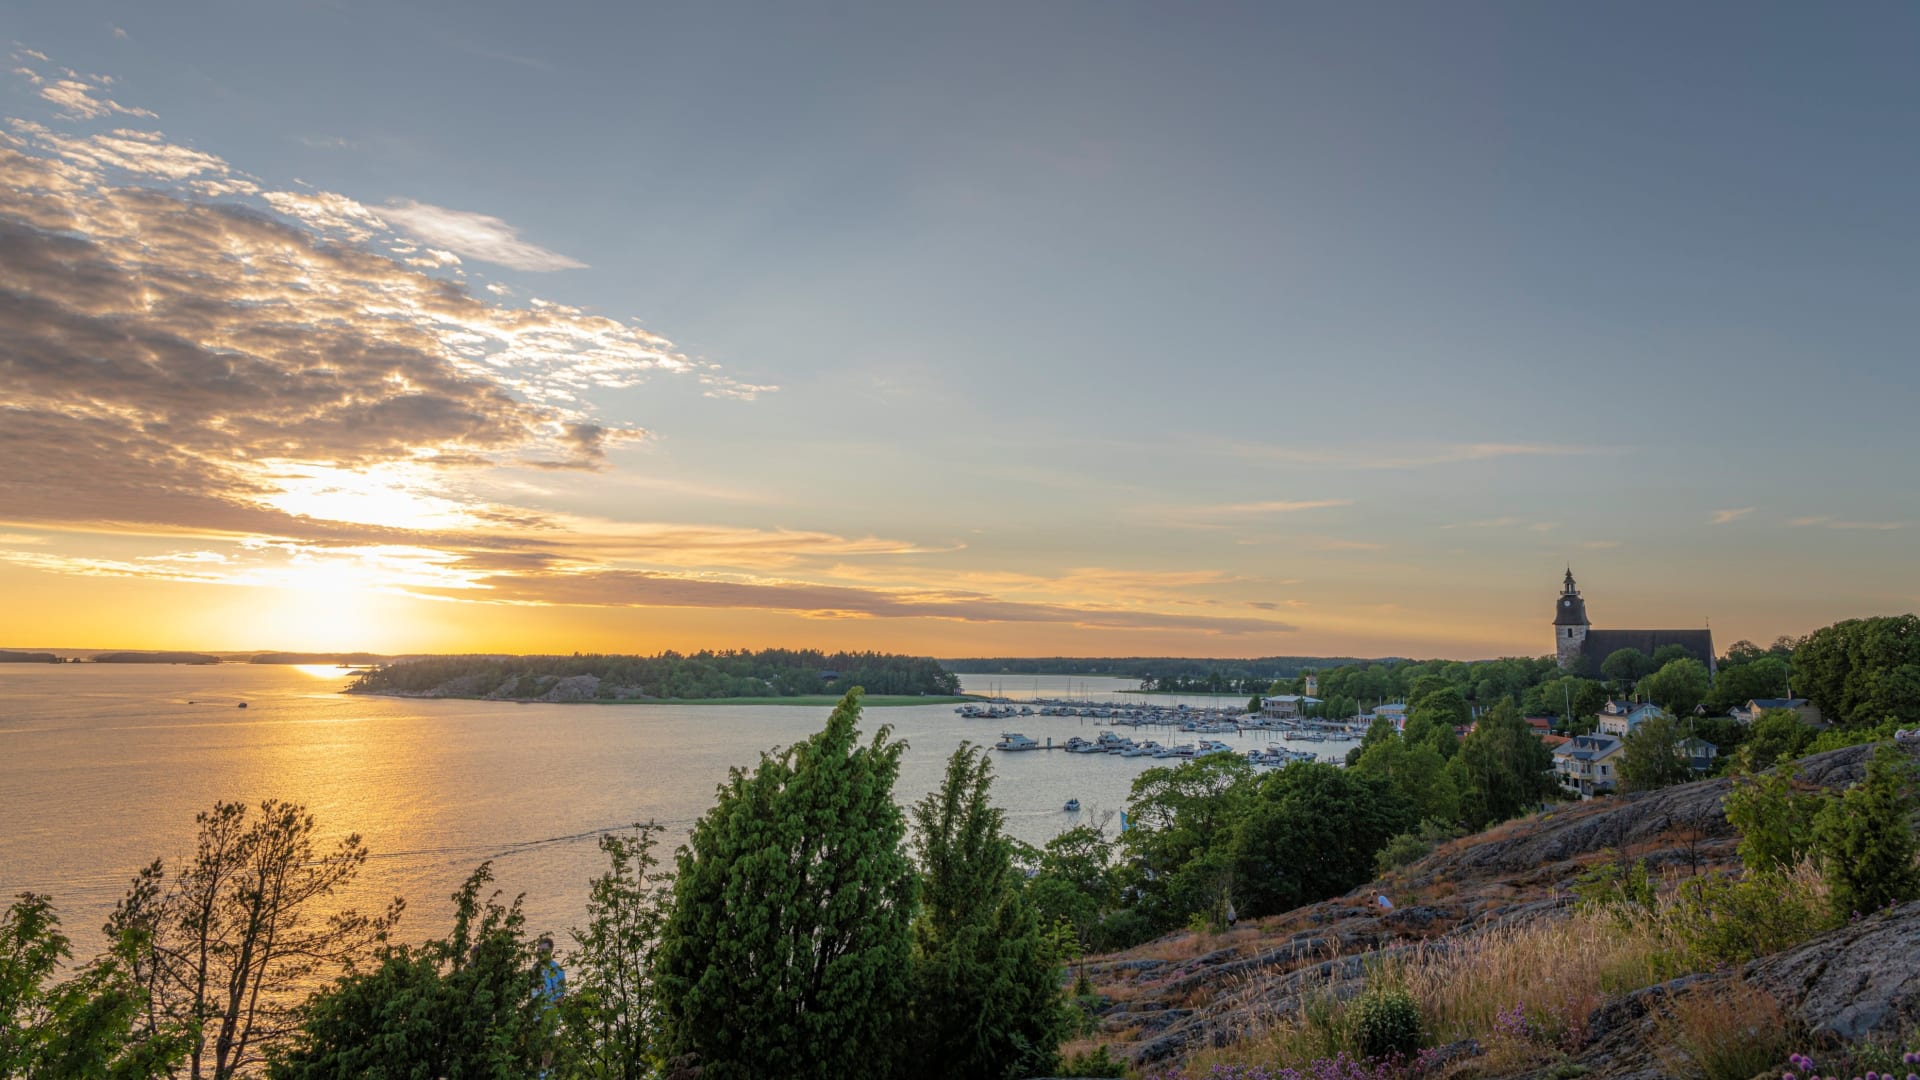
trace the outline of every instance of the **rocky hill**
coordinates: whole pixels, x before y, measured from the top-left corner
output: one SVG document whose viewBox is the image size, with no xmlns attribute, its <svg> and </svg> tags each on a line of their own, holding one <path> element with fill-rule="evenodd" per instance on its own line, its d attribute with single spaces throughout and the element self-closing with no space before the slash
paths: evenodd
<svg viewBox="0 0 1920 1080">
<path fill-rule="evenodd" d="M 1527 934 L 1539 937 L 1547 966 L 1578 942 L 1555 943 L 1554 934 L 1575 931 L 1573 881 L 1595 864 L 1625 856 L 1672 880 L 1736 868 L 1736 837 L 1721 808 L 1732 782 L 1722 777 L 1657 791 L 1559 808 L 1445 845 L 1414 864 L 1345 896 L 1218 934 L 1177 934 L 1130 951 L 1092 959 L 1085 968 L 1099 998 L 1096 1033 L 1085 1042 L 1104 1044 L 1144 1071 L 1225 1060 L 1258 1060 L 1259 1053 L 1233 1054 L 1303 1016 L 1317 1001 L 1351 999 L 1384 963 L 1486 949 L 1494 941 L 1510 953 Z M 1920 905 L 1911 902 L 1734 969 L 1668 979 L 1597 999 L 1565 1020 L 1555 1053 L 1558 1075 L 1633 1078 L 1675 1075 L 1674 1024 L 1664 1003 L 1688 995 L 1764 992 L 1795 1032 L 1814 1042 L 1904 1037 L 1920 1026 Z M 1483 1077 L 1544 1075 L 1541 1064 L 1464 1039 L 1439 1051 L 1440 1074 Z M 1839 789 L 1861 778 L 1871 747 L 1851 747 L 1807 758 L 1797 765 L 1803 783 Z"/>
</svg>

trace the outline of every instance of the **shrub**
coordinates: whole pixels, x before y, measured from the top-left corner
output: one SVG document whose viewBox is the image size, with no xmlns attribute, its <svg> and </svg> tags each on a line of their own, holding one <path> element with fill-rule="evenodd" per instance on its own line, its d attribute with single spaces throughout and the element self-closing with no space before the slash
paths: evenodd
<svg viewBox="0 0 1920 1080">
<path fill-rule="evenodd" d="M 1128 1064 L 1124 1059 L 1113 1056 L 1107 1046 L 1103 1044 L 1091 1051 L 1082 1051 L 1068 1056 L 1054 1071 L 1054 1075 L 1065 1078 L 1112 1078 L 1125 1076 Z"/>
<path fill-rule="evenodd" d="M 1705 968 L 1742 962 L 1779 951 L 1804 941 L 1836 924 L 1826 911 L 1817 875 L 1805 865 L 1790 874 L 1774 872 L 1752 873 L 1738 879 L 1718 875 L 1683 881 L 1669 916 L 1695 965 Z"/>
<path fill-rule="evenodd" d="M 1742 836 L 1738 855 L 1749 872 L 1785 870 L 1804 860 L 1811 853 L 1814 841 L 1813 822 L 1825 797 L 1819 792 L 1797 792 L 1792 785 L 1793 766 L 1784 765 L 1769 774 L 1736 780 L 1724 800 L 1726 818 Z"/>
<path fill-rule="evenodd" d="M 1616 854 L 1613 861 L 1596 865 L 1577 877 L 1572 887 L 1579 909 L 1593 911 L 1607 911 L 1626 917 L 1637 911 L 1650 911 L 1655 907 L 1657 891 L 1644 858 L 1630 865 Z"/>
<path fill-rule="evenodd" d="M 1835 914 L 1844 917 L 1920 897 L 1920 868 L 1915 867 L 1916 841 L 1912 820 L 1916 806 L 1914 765 L 1904 752 L 1891 745 L 1880 747 L 1869 761 L 1866 777 L 1820 811 L 1814 823 L 1815 846 L 1824 867 Z"/>
<path fill-rule="evenodd" d="M 1410 1057 L 1420 1051 L 1423 1035 L 1423 1024 L 1419 1007 L 1412 994 L 1402 986 L 1380 986 L 1371 984 L 1349 1011 L 1349 1019 L 1355 1043 L 1360 1052 L 1369 1058 Z"/>
<path fill-rule="evenodd" d="M 1662 1062 L 1673 1074 L 1705 1080 L 1746 1080 L 1769 1071 L 1792 1044 L 1794 1033 L 1790 1020 L 1773 997 L 1742 982 L 1712 991 L 1698 991 L 1681 996 L 1657 1023 L 1670 1050 L 1661 1054 Z"/>
</svg>

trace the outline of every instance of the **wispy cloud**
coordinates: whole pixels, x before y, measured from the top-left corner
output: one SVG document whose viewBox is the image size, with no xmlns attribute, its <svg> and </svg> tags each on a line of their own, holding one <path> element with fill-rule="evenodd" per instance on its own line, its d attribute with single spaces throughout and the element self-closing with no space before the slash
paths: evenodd
<svg viewBox="0 0 1920 1080">
<path fill-rule="evenodd" d="M 1788 525 L 1795 527 L 1820 527 L 1837 530 L 1894 531 L 1908 527 L 1912 523 L 1904 521 L 1872 521 L 1837 519 L 1825 515 L 1794 518 Z"/>
<path fill-rule="evenodd" d="M 1388 544 L 1381 542 L 1332 537 L 1315 538 L 1314 546 L 1321 550 L 1332 551 L 1375 551 L 1387 549 Z"/>
<path fill-rule="evenodd" d="M 1722 525 L 1730 523 L 1752 514 L 1756 507 L 1745 507 L 1734 509 L 1722 509 L 1714 511 L 1712 515 L 1711 524 L 1716 525 Z"/>
<path fill-rule="evenodd" d="M 1315 499 L 1311 500 L 1272 500 L 1198 507 L 1194 510 L 1201 513 L 1262 515 L 1267 514 L 1284 514 L 1323 509 L 1346 507 L 1354 504 L 1351 499 Z"/>
<path fill-rule="evenodd" d="M 1341 470 L 1375 470 L 1410 469 L 1495 460 L 1514 457 L 1556 457 L 1594 454 L 1608 452 L 1601 448 L 1539 443 L 1457 443 L 1389 446 L 1375 444 L 1351 449 L 1304 449 L 1266 444 L 1242 444 L 1237 451 L 1243 456 L 1284 466 Z"/>
<path fill-rule="evenodd" d="M 146 109 L 127 106 L 104 96 L 114 80 L 109 76 L 83 74 L 72 69 L 62 68 L 50 76 L 24 65 L 13 70 L 36 88 L 39 97 L 51 103 L 60 110 L 59 115 L 67 119 L 91 120 L 118 115 L 137 118 L 154 118 L 156 114 Z M 44 63 L 48 61 L 46 55 L 35 50 L 21 48 L 13 53 L 15 61 L 34 60 Z"/>
<path fill-rule="evenodd" d="M 519 238 L 519 229 L 494 216 L 477 212 L 451 209 L 407 199 L 391 201 L 379 210 L 380 215 L 406 233 L 424 242 L 469 257 L 522 270 L 541 272 L 586 268 L 584 263 Z"/>
</svg>

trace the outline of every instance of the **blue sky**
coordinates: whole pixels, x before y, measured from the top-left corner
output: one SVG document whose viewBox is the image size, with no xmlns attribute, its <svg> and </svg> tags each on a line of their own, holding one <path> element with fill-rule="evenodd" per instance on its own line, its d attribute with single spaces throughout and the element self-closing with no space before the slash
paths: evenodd
<svg viewBox="0 0 1920 1080">
<path fill-rule="evenodd" d="M 664 559 L 606 547 L 572 555 L 565 572 L 859 591 L 831 599 L 592 599 L 529 579 L 465 588 L 465 601 L 540 604 L 526 646 L 820 641 L 943 652 L 1531 652 L 1563 563 L 1580 569 L 1599 620 L 1715 626 L 1721 638 L 1798 633 L 1840 616 L 1913 608 L 1920 586 L 1909 552 L 1920 513 L 1913 480 L 1920 173 L 1920 12 L 1908 5 L 978 5 L 917 12 L 895 6 L 220 4 L 15 4 L 4 28 L 21 66 L 2 100 L 29 152 L 72 163 L 49 139 L 133 125 L 223 161 L 260 191 L 180 197 L 274 213 L 258 192 L 334 193 L 380 217 L 388 233 L 351 241 L 392 255 L 389 238 L 460 257 L 429 272 L 507 308 L 542 299 L 645 326 L 687 364 L 681 374 L 573 382 L 566 417 L 649 434 L 612 443 L 591 470 L 527 470 L 513 459 L 406 480 L 416 494 L 549 517 L 554 528 L 722 529 L 731 541 Z M 330 563 L 351 550 L 264 528 L 185 548 L 112 518 L 16 513 L 16 586 L 87 590 L 83 610 L 142 589 L 235 597 L 278 577 L 141 580 L 143 558 L 263 550 Z M 412 626 L 387 648 L 471 641 L 413 583 L 352 574 L 394 618 L 341 620 L 311 640 L 351 646 L 376 626 Z M 44 92 L 61 68 L 110 79 L 93 96 L 154 114 L 79 115 Z M 304 463 L 364 470 L 365 459 L 328 442 L 285 451 Z M 974 602 L 1046 605 L 1057 613 L 931 610 Z M 103 183 L 172 184 L 108 169 Z M 796 533 L 826 541 L 765 556 Z M 903 598 L 928 610 L 874 616 Z"/>
</svg>

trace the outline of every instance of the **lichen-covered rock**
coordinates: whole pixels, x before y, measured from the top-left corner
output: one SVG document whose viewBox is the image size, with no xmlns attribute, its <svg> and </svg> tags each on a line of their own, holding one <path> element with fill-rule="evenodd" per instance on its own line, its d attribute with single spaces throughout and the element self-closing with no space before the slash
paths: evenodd
<svg viewBox="0 0 1920 1080">
<path fill-rule="evenodd" d="M 1864 918 L 1793 948 L 1749 963 L 1746 980 L 1769 992 L 1816 1036 L 1855 1040 L 1871 1036 L 1899 1034 L 1920 1025 L 1920 900 Z"/>
<path fill-rule="evenodd" d="M 589 701 L 598 696 L 599 678 L 591 673 L 561 678 L 556 684 L 543 695 L 542 700 L 555 703 Z"/>
</svg>

